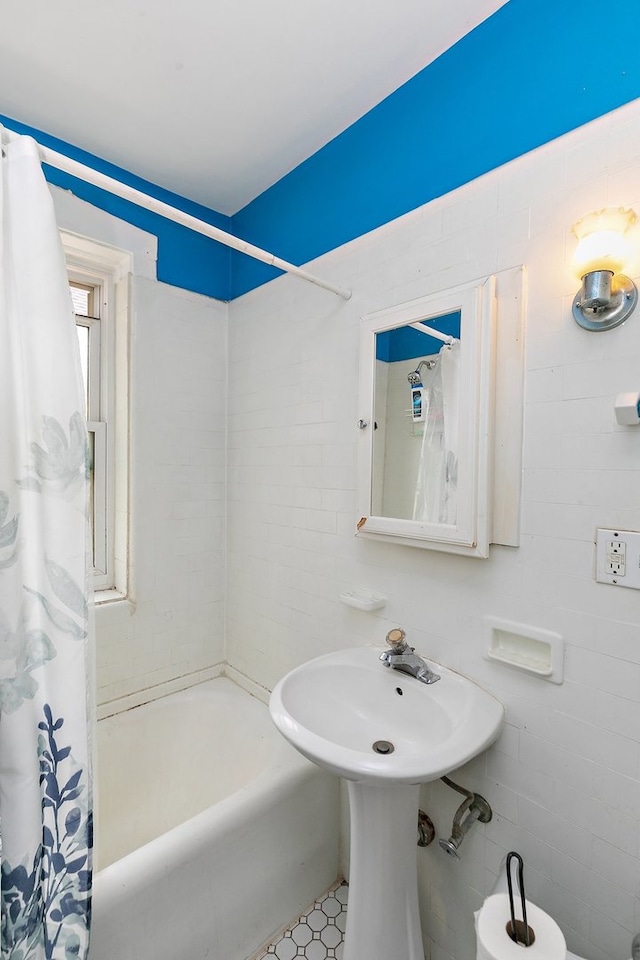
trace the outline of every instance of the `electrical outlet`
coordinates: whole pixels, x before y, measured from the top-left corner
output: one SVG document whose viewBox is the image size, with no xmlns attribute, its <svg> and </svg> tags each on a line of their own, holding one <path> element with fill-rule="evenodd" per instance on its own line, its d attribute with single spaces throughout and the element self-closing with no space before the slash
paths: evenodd
<svg viewBox="0 0 640 960">
<path fill-rule="evenodd" d="M 599 528 L 596 532 L 596 580 L 618 586 L 640 589 L 640 532 Z"/>
<path fill-rule="evenodd" d="M 626 541 L 619 539 L 617 540 L 610 540 L 606 541 L 605 572 L 613 576 L 626 576 Z"/>
</svg>

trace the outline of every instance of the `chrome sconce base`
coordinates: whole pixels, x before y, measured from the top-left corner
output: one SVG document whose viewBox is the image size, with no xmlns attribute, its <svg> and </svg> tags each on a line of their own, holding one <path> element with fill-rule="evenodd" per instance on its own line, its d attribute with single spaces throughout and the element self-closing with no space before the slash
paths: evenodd
<svg viewBox="0 0 640 960">
<path fill-rule="evenodd" d="M 621 274 L 614 275 L 610 270 L 597 270 L 586 273 L 582 279 L 582 287 L 573 300 L 572 310 L 575 321 L 584 329 L 593 332 L 609 330 L 623 323 L 632 313 L 638 303 L 638 291 L 632 280 Z"/>
</svg>

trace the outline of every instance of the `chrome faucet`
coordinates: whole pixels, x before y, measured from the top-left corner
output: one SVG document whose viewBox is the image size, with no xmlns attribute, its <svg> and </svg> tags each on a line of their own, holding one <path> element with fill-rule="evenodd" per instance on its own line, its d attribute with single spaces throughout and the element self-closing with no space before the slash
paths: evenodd
<svg viewBox="0 0 640 960">
<path fill-rule="evenodd" d="M 390 647 L 381 654 L 380 659 L 387 667 L 391 667 L 414 677 L 423 683 L 430 684 L 440 679 L 439 675 L 435 674 L 424 660 L 407 644 L 405 631 L 399 628 L 395 628 L 388 633 L 386 639 Z"/>
</svg>

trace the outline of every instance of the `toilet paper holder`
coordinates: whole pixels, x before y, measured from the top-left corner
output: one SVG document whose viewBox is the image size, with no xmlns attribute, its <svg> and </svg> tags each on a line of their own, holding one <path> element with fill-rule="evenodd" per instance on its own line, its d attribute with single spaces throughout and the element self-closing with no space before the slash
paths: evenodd
<svg viewBox="0 0 640 960">
<path fill-rule="evenodd" d="M 511 940 L 526 947 L 531 946 L 535 940 L 535 932 L 528 924 L 527 919 L 525 890 L 524 885 L 524 862 L 522 856 L 515 851 L 511 851 L 506 858 L 506 868 L 510 913 L 511 919 L 506 926 L 507 933 Z M 522 920 L 516 920 L 515 912 L 511 865 L 513 859 L 518 860 L 518 882 L 520 893 Z"/>
</svg>

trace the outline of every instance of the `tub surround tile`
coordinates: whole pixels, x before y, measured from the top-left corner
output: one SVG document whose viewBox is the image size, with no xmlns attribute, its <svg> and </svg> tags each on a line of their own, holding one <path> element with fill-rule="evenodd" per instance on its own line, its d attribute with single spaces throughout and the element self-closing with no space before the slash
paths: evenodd
<svg viewBox="0 0 640 960">
<path fill-rule="evenodd" d="M 130 578 L 128 599 L 98 605 L 96 612 L 97 670 L 96 697 L 99 705 L 142 695 L 150 688 L 214 669 L 224 656 L 224 604 L 226 452 L 226 332 L 228 313 L 227 304 L 156 281 L 157 239 L 54 186 L 52 190 L 59 226 L 134 253 L 131 282 L 129 427 L 131 438 L 130 465 Z"/>
</svg>

